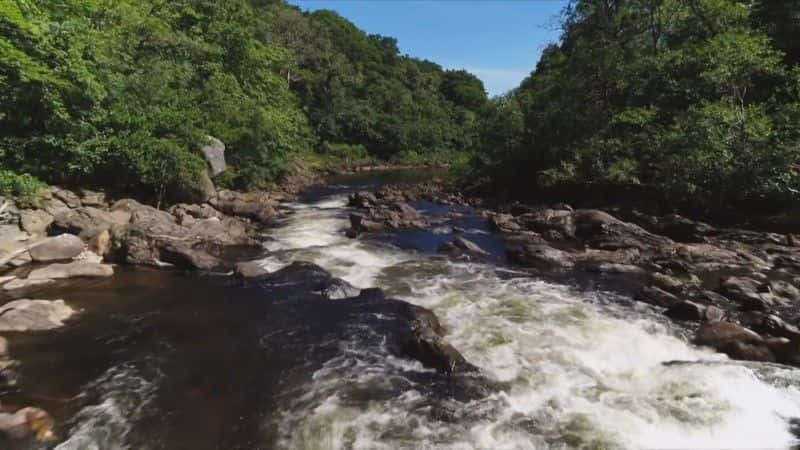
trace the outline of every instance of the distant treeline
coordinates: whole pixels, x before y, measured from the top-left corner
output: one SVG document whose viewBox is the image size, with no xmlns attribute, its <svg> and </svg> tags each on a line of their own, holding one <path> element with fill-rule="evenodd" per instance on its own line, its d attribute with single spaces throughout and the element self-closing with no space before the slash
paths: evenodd
<svg viewBox="0 0 800 450">
<path fill-rule="evenodd" d="M 477 146 L 480 110 L 488 103 L 481 81 L 464 71 L 446 71 L 436 64 L 400 55 L 395 39 L 367 34 L 331 11 L 304 13 L 280 0 L 0 0 L 0 188 L 7 192 L 30 190 L 35 184 L 25 173 L 48 182 L 92 185 L 158 196 L 194 183 L 207 172 L 199 149 L 211 135 L 225 142 L 230 169 L 214 180 L 219 184 L 245 189 L 266 186 L 285 173 L 296 159 L 314 155 L 422 159 L 464 151 Z"/>
</svg>

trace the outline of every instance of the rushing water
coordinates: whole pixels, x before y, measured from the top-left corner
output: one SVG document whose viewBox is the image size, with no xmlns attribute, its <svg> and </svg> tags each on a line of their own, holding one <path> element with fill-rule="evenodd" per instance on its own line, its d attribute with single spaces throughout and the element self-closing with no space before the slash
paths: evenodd
<svg viewBox="0 0 800 450">
<path fill-rule="evenodd" d="M 42 377 L 33 390 L 52 395 L 70 392 L 66 385 L 82 380 L 81 391 L 59 411 L 54 401 L 47 405 L 67 421 L 59 449 L 234 449 L 444 448 L 461 449 L 593 448 L 790 448 L 795 442 L 788 420 L 800 417 L 800 371 L 769 365 L 728 363 L 725 357 L 687 344 L 683 330 L 663 320 L 654 310 L 608 293 L 586 292 L 532 278 L 498 263 L 451 261 L 430 251 L 450 237 L 447 225 L 430 232 L 407 232 L 370 240 L 350 240 L 340 232 L 347 224 L 346 195 L 336 192 L 293 205 L 295 214 L 271 233 L 265 267 L 276 270 L 294 261 L 312 261 L 360 288 L 381 287 L 391 295 L 434 310 L 448 329 L 448 340 L 500 387 L 487 396 L 472 399 L 448 394 L 438 377 L 418 363 L 388 355 L 363 321 L 338 318 L 334 309 L 296 302 L 272 302 L 269 292 L 237 287 L 224 280 L 135 272 L 121 275 L 125 284 L 93 285 L 95 292 L 126 294 L 126 307 L 107 305 L 55 336 L 18 343 L 30 353 L 57 346 L 28 368 L 27 378 Z M 473 216 L 456 219 L 469 238 L 499 252 L 502 246 Z M 80 346 L 78 363 L 60 360 L 77 354 L 73 346 Z M 430 205 L 419 205 L 433 214 L 447 213 Z M 344 323 L 339 329 L 322 326 L 333 321 Z M 62 369 L 64 380 L 47 372 Z M 703 363 L 663 364 L 674 360 Z"/>
</svg>

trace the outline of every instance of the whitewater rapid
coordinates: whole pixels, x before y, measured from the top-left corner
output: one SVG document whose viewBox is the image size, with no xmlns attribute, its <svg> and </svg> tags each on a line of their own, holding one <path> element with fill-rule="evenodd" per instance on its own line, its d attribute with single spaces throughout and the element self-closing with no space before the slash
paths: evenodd
<svg viewBox="0 0 800 450">
<path fill-rule="evenodd" d="M 607 293 L 589 293 L 531 278 L 523 273 L 486 264 L 453 261 L 433 255 L 398 249 L 380 242 L 349 239 L 341 233 L 347 224 L 346 197 L 334 196 L 312 204 L 295 204 L 293 216 L 273 233 L 267 247 L 274 252 L 261 263 L 272 271 L 298 260 L 314 262 L 358 287 L 381 287 L 391 295 L 434 310 L 448 330 L 448 340 L 489 377 L 508 387 L 479 400 L 432 399 L 424 386 L 407 378 L 407 373 L 427 371 L 417 363 L 391 358 L 379 359 L 360 351 L 358 342 L 341 342 L 341 353 L 314 374 L 311 382 L 272 419 L 279 432 L 276 447 L 297 449 L 384 448 L 513 449 L 576 448 L 708 448 L 788 448 L 797 442 L 789 429 L 788 419 L 800 417 L 800 372 L 776 366 L 730 363 L 725 356 L 688 345 L 681 329 L 664 320 L 650 308 Z M 705 362 L 664 365 L 670 361 Z"/>
</svg>

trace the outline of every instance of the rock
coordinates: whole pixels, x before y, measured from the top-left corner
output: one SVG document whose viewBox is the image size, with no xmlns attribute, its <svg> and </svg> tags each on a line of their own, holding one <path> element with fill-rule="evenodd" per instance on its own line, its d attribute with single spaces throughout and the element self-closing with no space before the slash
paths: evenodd
<svg viewBox="0 0 800 450">
<path fill-rule="evenodd" d="M 112 243 L 111 236 L 109 230 L 104 230 L 89 240 L 89 247 L 92 251 L 101 256 L 107 255 L 110 251 L 112 247 Z"/>
<path fill-rule="evenodd" d="M 246 217 L 264 224 L 270 223 L 277 215 L 275 208 L 277 202 L 271 199 L 268 194 L 259 192 L 242 193 L 226 190 L 222 190 L 218 192 L 216 197 L 210 200 L 210 204 L 218 210 L 226 214 L 237 216 Z"/>
<path fill-rule="evenodd" d="M 349 217 L 350 218 L 351 228 L 353 230 L 357 233 L 360 232 L 372 232 L 384 230 L 387 227 L 383 224 L 369 219 L 363 214 L 357 213 L 351 213 Z"/>
<path fill-rule="evenodd" d="M 764 344 L 763 338 L 753 331 L 736 324 L 730 322 L 718 321 L 704 323 L 697 331 L 694 338 L 694 343 L 698 345 L 708 346 L 720 350 L 726 345 L 732 342 L 739 342 L 749 344 Z"/>
<path fill-rule="evenodd" d="M 359 296 L 360 290 L 345 281 L 334 277 L 322 268 L 312 263 L 297 261 L 281 269 L 256 279 L 261 283 L 285 292 L 286 298 L 294 298 L 308 292 L 314 293 L 326 299 L 340 299 Z"/>
<path fill-rule="evenodd" d="M 473 242 L 461 237 L 457 237 L 451 241 L 443 244 L 439 247 L 438 252 L 456 255 L 464 253 L 475 255 L 486 255 L 490 254 Z"/>
<path fill-rule="evenodd" d="M 227 169 L 225 158 L 225 153 L 226 147 L 219 139 L 209 136 L 208 137 L 208 143 L 200 149 L 205 158 L 208 162 L 211 168 L 211 173 L 213 177 L 218 175 Z"/>
<path fill-rule="evenodd" d="M 661 217 L 658 221 L 658 233 L 666 236 L 678 242 L 703 242 L 705 237 L 716 230 L 709 225 L 701 222 L 693 221 L 677 214 Z"/>
<path fill-rule="evenodd" d="M 54 217 L 52 229 L 56 233 L 67 233 L 74 234 L 88 241 L 104 231 L 108 230 L 115 225 L 123 226 L 127 224 L 130 219 L 130 215 L 122 211 L 114 212 L 109 212 L 93 207 L 88 206 L 61 212 Z"/>
<path fill-rule="evenodd" d="M 42 210 L 22 210 L 20 213 L 20 224 L 22 229 L 32 235 L 44 235 L 50 225 L 53 221 L 53 216 Z"/>
<path fill-rule="evenodd" d="M 774 298 L 769 292 L 759 292 L 760 282 L 747 277 L 727 277 L 721 282 L 720 293 L 726 297 L 738 303 L 743 310 L 765 310 L 774 304 Z"/>
<path fill-rule="evenodd" d="M 395 202 L 390 205 L 390 209 L 399 213 L 400 218 L 403 220 L 409 220 L 411 221 L 420 219 L 421 215 L 417 210 L 408 204 L 404 202 Z"/>
<path fill-rule="evenodd" d="M 255 278 L 264 276 L 269 274 L 269 271 L 264 267 L 260 261 L 247 261 L 245 262 L 241 262 L 236 264 L 235 269 L 235 273 L 239 276 L 243 278 Z"/>
<path fill-rule="evenodd" d="M 764 316 L 753 324 L 753 329 L 761 333 L 767 334 L 772 336 L 790 338 L 788 339 L 800 341 L 800 330 L 797 326 L 786 323 L 785 321 L 775 314 L 769 314 Z"/>
<path fill-rule="evenodd" d="M 680 299 L 674 295 L 664 290 L 654 286 L 645 286 L 635 297 L 636 300 L 646 303 L 669 308 L 680 302 Z"/>
<path fill-rule="evenodd" d="M 489 224 L 493 229 L 506 232 L 513 232 L 522 230 L 522 226 L 515 220 L 514 216 L 507 214 L 491 214 L 488 219 Z"/>
<path fill-rule="evenodd" d="M 508 256 L 511 261 L 515 263 L 526 267 L 530 267 L 545 271 L 559 271 L 571 269 L 574 265 L 574 259 L 569 253 L 541 244 L 530 244 L 509 251 Z"/>
<path fill-rule="evenodd" d="M 63 300 L 39 300 L 19 299 L 0 306 L 0 331 L 14 331 L 47 330 L 63 326 L 63 322 L 74 314 L 74 310 L 65 304 Z"/>
<path fill-rule="evenodd" d="M 52 264 L 42 268 L 31 271 L 27 278 L 29 280 L 45 280 L 66 279 L 78 277 L 108 277 L 114 274 L 113 267 L 110 265 L 84 261 L 74 261 L 74 262 L 63 264 Z"/>
<path fill-rule="evenodd" d="M 16 279 L 11 281 L 4 284 L 2 288 L 6 291 L 9 291 L 25 289 L 32 287 L 49 283 L 55 281 L 51 279 Z"/>
<path fill-rule="evenodd" d="M 563 238 L 573 238 L 575 233 L 574 212 L 567 210 L 544 209 L 526 213 L 516 218 L 516 222 L 524 224 L 522 225 L 529 230 L 540 233 L 546 233 L 551 232 L 551 236 L 556 236 L 552 232 L 558 233 L 557 235 Z"/>
<path fill-rule="evenodd" d="M 411 324 L 408 335 L 400 339 L 399 348 L 401 354 L 419 361 L 425 366 L 447 374 L 452 374 L 468 372 L 477 372 L 477 368 L 473 366 L 453 347 L 443 340 L 444 331 L 435 314 L 429 310 L 415 305 L 408 305 L 406 314 L 408 314 Z"/>
<path fill-rule="evenodd" d="M 80 191 L 80 196 L 81 202 L 84 206 L 101 208 L 105 208 L 108 206 L 106 197 L 106 193 L 84 189 Z"/>
<path fill-rule="evenodd" d="M 10 354 L 8 348 L 8 341 L 4 337 L 0 336 L 0 359 L 5 359 L 9 358 Z"/>
<path fill-rule="evenodd" d="M 64 189 L 57 187 L 51 187 L 50 191 L 54 197 L 60 200 L 70 208 L 77 208 L 82 206 L 81 200 L 74 192 Z"/>
<path fill-rule="evenodd" d="M 774 353 L 768 345 L 738 341 L 732 341 L 717 349 L 733 359 L 766 362 L 776 362 L 777 359 Z"/>
<path fill-rule="evenodd" d="M 605 212 L 598 210 L 578 210 L 574 212 L 575 235 L 591 248 L 610 250 L 616 250 L 628 248 L 636 248 L 643 252 L 655 248 L 675 244 L 668 238 L 652 234 L 637 225 L 622 221 Z"/>
<path fill-rule="evenodd" d="M 62 212 L 70 210 L 69 206 L 59 199 L 51 197 L 49 198 L 44 198 L 35 202 L 35 206 L 45 211 L 51 215 L 55 216 Z"/>
<path fill-rule="evenodd" d="M 39 262 L 46 262 L 71 259 L 79 255 L 84 249 L 84 243 L 79 237 L 69 234 L 64 234 L 57 236 L 48 238 L 36 243 L 29 248 L 29 253 L 33 260 Z"/>
<path fill-rule="evenodd" d="M 26 250 L 30 245 L 31 236 L 27 232 L 21 231 L 18 225 L 0 225 L 0 267 L 17 257 L 23 254 L 30 258 Z"/>
<path fill-rule="evenodd" d="M 182 243 L 174 242 L 160 246 L 158 250 L 159 258 L 162 261 L 180 268 L 219 272 L 227 272 L 233 269 L 232 264 L 214 256 L 205 251 L 201 246 L 190 246 Z"/>
<path fill-rule="evenodd" d="M 363 191 L 352 194 L 348 197 L 348 206 L 352 207 L 361 208 L 366 208 L 377 205 L 379 203 L 374 193 Z"/>
<path fill-rule="evenodd" d="M 55 440 L 53 432 L 54 422 L 51 416 L 45 411 L 41 409 L 32 407 L 27 407 L 19 410 L 12 414 L 4 412 L 0 413 L 0 433 L 11 439 L 23 439 L 32 436 L 36 439 L 43 442 L 47 442 Z"/>
<path fill-rule="evenodd" d="M 691 301 L 680 301 L 665 311 L 665 315 L 674 320 L 687 321 L 718 321 L 723 319 L 725 314 L 722 310 L 713 305 L 709 306 L 702 305 Z"/>
</svg>

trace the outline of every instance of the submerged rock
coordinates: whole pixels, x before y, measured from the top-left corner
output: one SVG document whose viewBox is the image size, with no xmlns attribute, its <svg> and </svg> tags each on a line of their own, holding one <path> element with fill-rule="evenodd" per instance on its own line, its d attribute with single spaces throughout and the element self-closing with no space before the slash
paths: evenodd
<svg viewBox="0 0 800 450">
<path fill-rule="evenodd" d="M 473 242 L 463 237 L 457 237 L 451 241 L 443 244 L 438 248 L 438 252 L 458 256 L 456 255 L 466 254 L 482 256 L 489 255 L 489 253 Z"/>
</svg>

